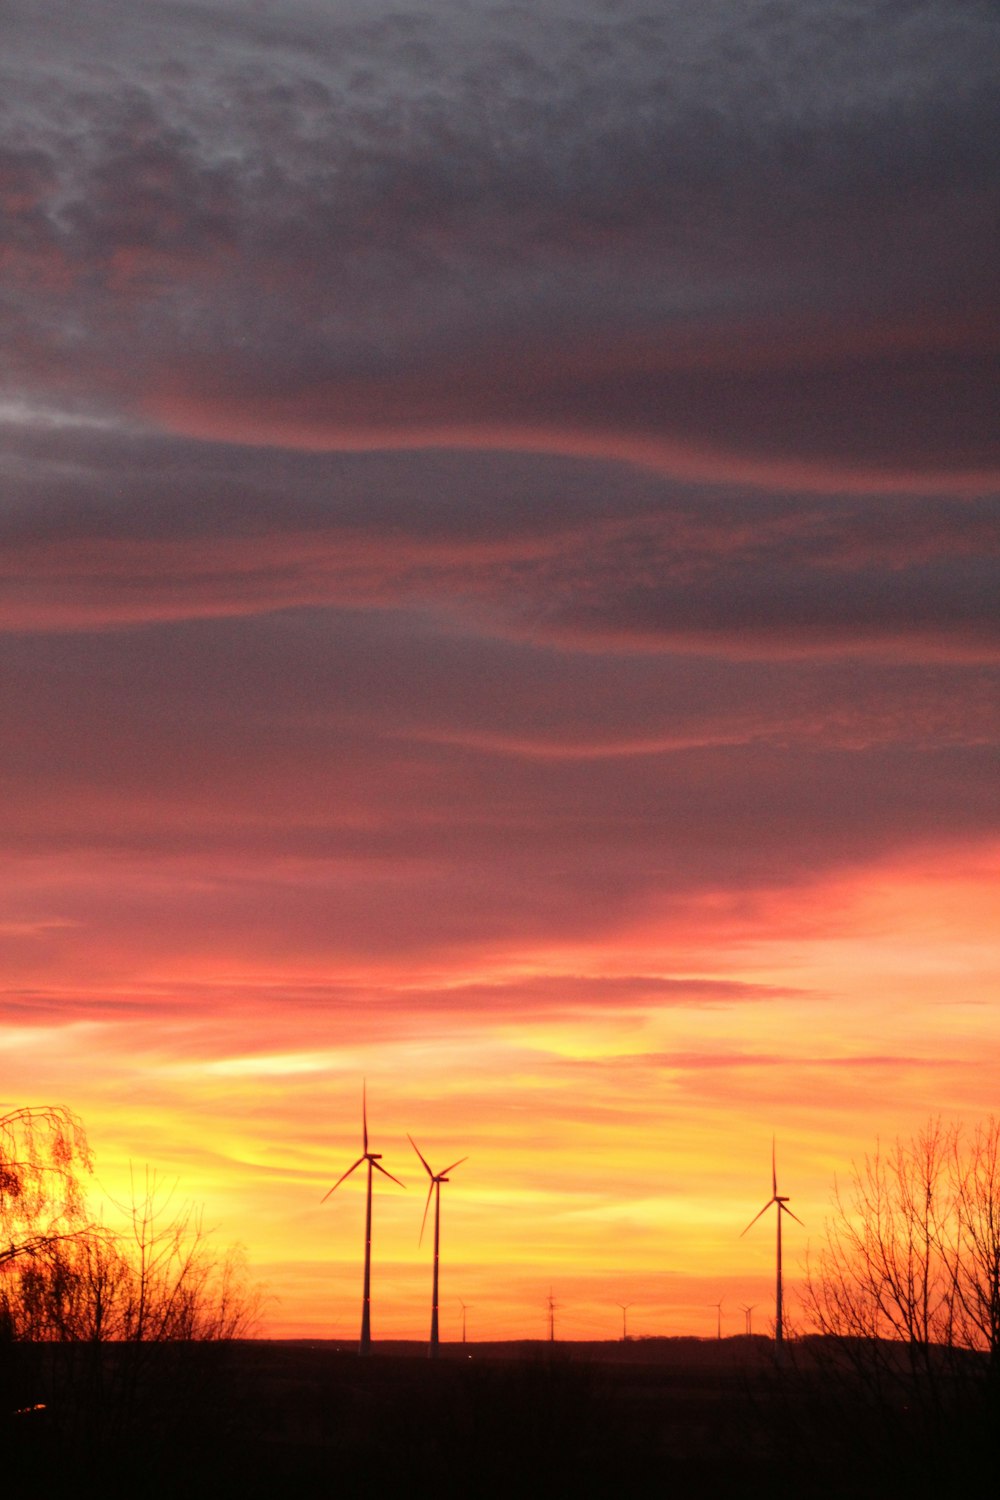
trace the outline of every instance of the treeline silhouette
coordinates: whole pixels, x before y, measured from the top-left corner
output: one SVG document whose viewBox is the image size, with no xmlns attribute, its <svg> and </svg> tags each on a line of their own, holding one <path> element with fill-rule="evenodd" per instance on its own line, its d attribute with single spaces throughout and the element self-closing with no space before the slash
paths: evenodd
<svg viewBox="0 0 1000 1500">
<path fill-rule="evenodd" d="M 83 1190 L 90 1161 L 82 1126 L 67 1110 L 17 1111 L 0 1121 L 0 1432 L 9 1482 L 53 1493 L 65 1483 L 123 1495 L 309 1495 L 646 1494 L 652 1481 L 679 1494 L 835 1496 L 957 1495 L 992 1464 L 997 1431 L 1000 1334 L 1000 1127 L 992 1119 L 969 1133 L 933 1123 L 914 1138 L 879 1149 L 854 1167 L 809 1268 L 803 1328 L 788 1331 L 784 1361 L 776 1362 L 774 1340 L 761 1335 L 719 1339 L 645 1338 L 612 1343 L 444 1344 L 438 1362 L 424 1360 L 425 1345 L 377 1345 L 372 1361 L 319 1341 L 279 1342 L 247 1340 L 258 1307 L 240 1262 L 214 1253 L 195 1214 L 172 1210 L 148 1179 L 134 1196 L 125 1230 L 113 1235 L 86 1218 Z"/>
</svg>

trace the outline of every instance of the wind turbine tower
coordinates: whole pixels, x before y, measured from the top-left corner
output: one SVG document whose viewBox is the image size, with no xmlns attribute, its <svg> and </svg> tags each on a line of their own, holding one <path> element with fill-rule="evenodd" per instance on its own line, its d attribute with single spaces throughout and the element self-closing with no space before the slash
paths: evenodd
<svg viewBox="0 0 1000 1500">
<path fill-rule="evenodd" d="M 554 1298 L 552 1288 L 550 1287 L 547 1299 L 549 1334 L 549 1340 L 550 1344 L 554 1344 L 555 1340 L 555 1314 L 559 1307 Z"/>
<path fill-rule="evenodd" d="M 775 1354 L 776 1362 L 780 1362 L 783 1352 L 783 1296 L 782 1273 L 782 1214 L 786 1213 L 802 1226 L 802 1222 L 787 1205 L 789 1201 L 787 1196 L 779 1194 L 777 1190 L 775 1144 L 772 1138 L 772 1196 L 741 1233 L 741 1238 L 773 1204 L 777 1206 L 776 1225 L 776 1307 L 775 1330 Z"/>
<path fill-rule="evenodd" d="M 461 1158 L 439 1173 L 435 1174 L 420 1151 L 412 1137 L 407 1136 L 425 1169 L 430 1180 L 420 1234 L 421 1243 L 432 1196 L 434 1200 L 434 1234 L 431 1326 L 428 1353 L 429 1358 L 437 1358 L 439 1351 L 439 1265 L 440 1243 L 440 1186 L 449 1180 L 448 1174 L 469 1158 Z M 464 1307 L 463 1303 L 463 1342 L 464 1338 Z"/>
<path fill-rule="evenodd" d="M 321 1202 L 325 1202 L 337 1188 L 363 1163 L 367 1163 L 367 1176 L 362 1320 L 358 1354 L 365 1356 L 370 1353 L 371 1345 L 370 1304 L 371 1300 L 371 1247 L 373 1170 L 377 1170 L 401 1187 L 406 1187 L 381 1165 L 381 1153 L 370 1152 L 369 1145 L 366 1106 L 366 1088 L 363 1084 L 363 1153 L 324 1196 Z"/>
<path fill-rule="evenodd" d="M 720 1298 L 717 1303 L 709 1304 L 717 1309 L 717 1340 L 721 1340 L 722 1336 L 721 1329 L 721 1309 L 725 1298 Z"/>
</svg>

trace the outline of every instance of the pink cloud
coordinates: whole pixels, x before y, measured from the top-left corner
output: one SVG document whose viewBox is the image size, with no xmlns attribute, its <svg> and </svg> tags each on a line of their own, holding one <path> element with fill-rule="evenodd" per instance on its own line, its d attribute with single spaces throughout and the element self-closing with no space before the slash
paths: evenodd
<svg viewBox="0 0 1000 1500">
<path fill-rule="evenodd" d="M 326 451 L 441 447 L 511 449 L 626 460 L 690 482 L 740 482 L 764 488 L 811 493 L 975 493 L 997 488 L 1000 469 L 973 432 L 983 399 L 980 368 L 996 353 L 981 318 L 958 318 L 865 324 L 682 326 L 611 343 L 597 335 L 590 344 L 524 342 L 403 365 L 391 374 L 330 380 L 302 376 L 284 389 L 255 382 L 251 371 L 223 360 L 166 369 L 139 396 L 141 412 L 171 430 L 200 438 L 254 446 Z M 960 418 L 939 396 L 942 366 L 969 387 Z"/>
</svg>

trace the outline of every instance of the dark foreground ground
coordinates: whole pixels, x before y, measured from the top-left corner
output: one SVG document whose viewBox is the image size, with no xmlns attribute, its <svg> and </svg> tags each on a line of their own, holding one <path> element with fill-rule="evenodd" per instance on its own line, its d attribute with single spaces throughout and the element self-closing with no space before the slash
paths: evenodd
<svg viewBox="0 0 1000 1500">
<path fill-rule="evenodd" d="M 985 1462 L 994 1470 L 1000 1437 L 979 1401 L 978 1387 L 941 1386 L 928 1406 L 927 1390 L 881 1395 L 830 1364 L 819 1345 L 792 1345 L 785 1368 L 775 1368 L 772 1344 L 761 1337 L 719 1340 L 653 1339 L 620 1344 L 446 1345 L 433 1363 L 421 1345 L 379 1344 L 367 1360 L 336 1343 L 259 1341 L 203 1346 L 2 1348 L 4 1473 L 10 1489 L 45 1495 L 67 1486 L 108 1498 L 236 1494 L 242 1497 L 551 1495 L 614 1496 L 951 1496 L 968 1492 Z"/>
</svg>

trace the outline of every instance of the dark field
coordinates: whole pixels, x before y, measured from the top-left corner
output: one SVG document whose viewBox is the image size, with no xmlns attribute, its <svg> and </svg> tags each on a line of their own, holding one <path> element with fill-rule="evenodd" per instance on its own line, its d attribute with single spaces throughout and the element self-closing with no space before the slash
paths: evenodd
<svg viewBox="0 0 1000 1500">
<path fill-rule="evenodd" d="M 757 1337 L 714 1340 L 652 1339 L 625 1343 L 446 1345 L 433 1363 L 419 1344 L 379 1344 L 365 1361 L 348 1345 L 310 1341 L 177 1346 L 10 1346 L 2 1349 L 7 1479 L 43 1495 L 82 1485 L 104 1496 L 188 1496 L 233 1491 L 242 1496 L 613 1495 L 948 1496 L 964 1492 L 998 1440 L 985 1405 L 981 1379 L 937 1382 L 929 1405 L 927 1389 L 879 1394 L 863 1385 L 818 1340 L 790 1346 L 784 1368 L 776 1370 L 770 1341 Z"/>
</svg>

